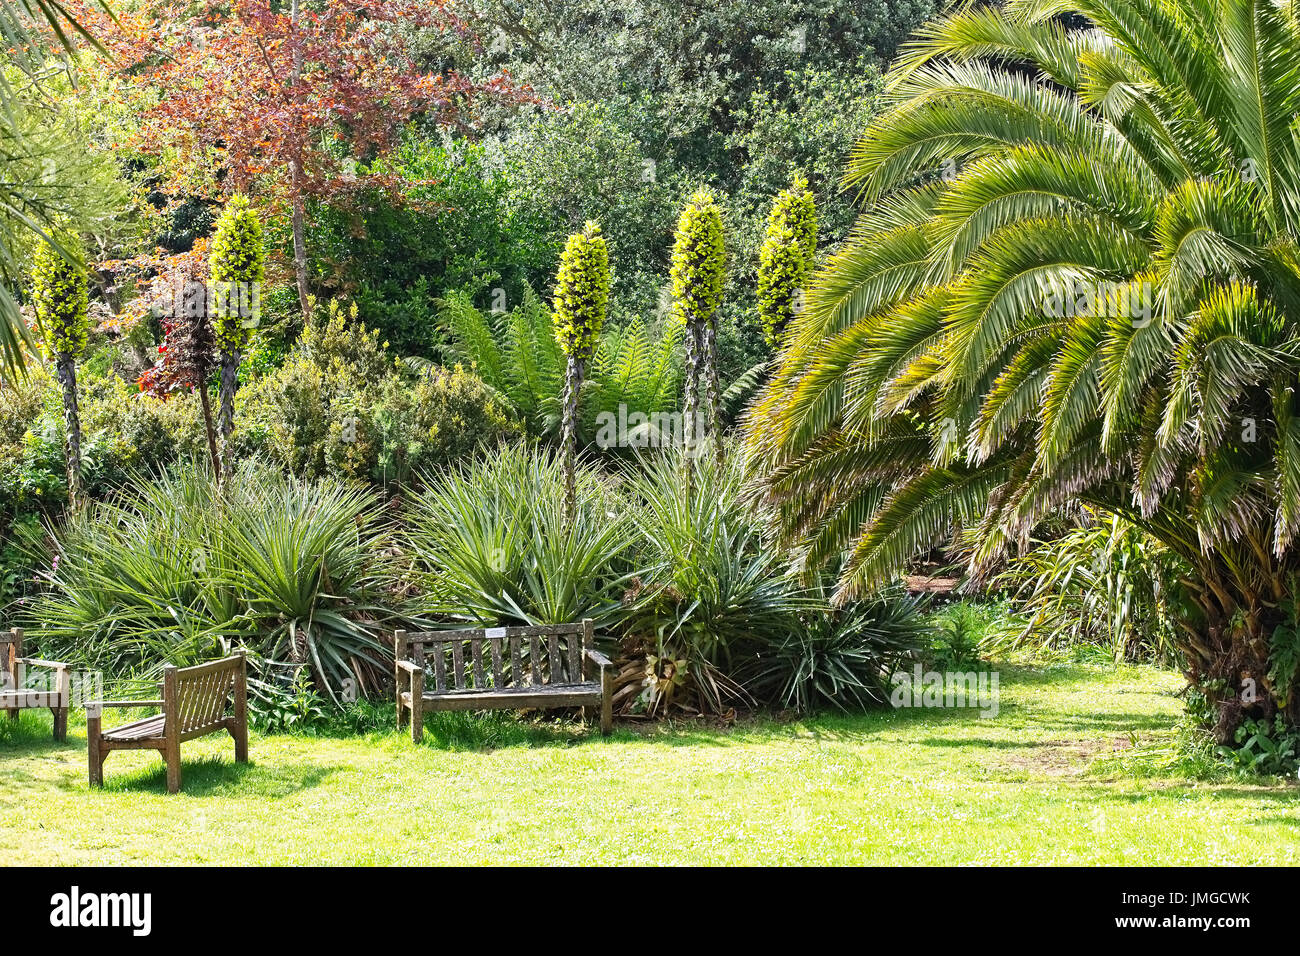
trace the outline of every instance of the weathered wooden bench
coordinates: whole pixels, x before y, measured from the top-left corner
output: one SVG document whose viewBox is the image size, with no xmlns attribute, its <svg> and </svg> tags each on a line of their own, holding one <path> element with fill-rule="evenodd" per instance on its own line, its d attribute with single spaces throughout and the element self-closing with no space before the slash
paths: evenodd
<svg viewBox="0 0 1300 956">
<path fill-rule="evenodd" d="M 90 786 L 103 786 L 103 762 L 112 750 L 157 749 L 166 763 L 168 792 L 175 793 L 181 789 L 180 744 L 222 730 L 228 731 L 234 739 L 236 762 L 248 762 L 247 677 L 246 657 L 242 651 L 225 659 L 188 668 L 165 667 L 161 686 L 163 699 L 147 701 L 100 701 L 87 704 Z M 102 708 L 160 707 L 160 714 L 107 730 L 101 728 Z"/>
<path fill-rule="evenodd" d="M 409 712 L 412 739 L 418 743 L 423 737 L 423 716 L 425 711 L 512 709 L 599 708 L 601 732 L 607 735 L 612 727 L 612 695 L 613 669 L 610 660 L 594 648 L 594 623 L 589 618 L 578 624 L 467 629 L 427 632 L 396 631 L 397 722 L 399 730 Z M 425 685 L 431 667 L 434 686 Z"/>
<path fill-rule="evenodd" d="M 6 633 L 0 633 L 0 708 L 8 711 L 10 719 L 17 720 L 22 709 L 50 709 L 54 719 L 53 739 L 61 742 L 66 739 L 67 719 L 71 696 L 69 669 L 67 664 L 22 656 L 23 630 L 15 628 Z M 27 687 L 27 668 L 36 668 L 50 671 L 50 675 L 40 687 Z"/>
</svg>

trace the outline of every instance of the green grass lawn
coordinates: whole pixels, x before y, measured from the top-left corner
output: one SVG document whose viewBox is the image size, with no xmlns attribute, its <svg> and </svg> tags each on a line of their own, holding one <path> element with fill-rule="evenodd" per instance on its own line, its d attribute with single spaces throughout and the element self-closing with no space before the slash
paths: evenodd
<svg viewBox="0 0 1300 956">
<path fill-rule="evenodd" d="M 249 766 L 233 766 L 231 741 L 223 735 L 186 745 L 185 793 L 167 796 L 160 762 L 154 754 L 111 754 L 106 766 L 107 790 L 90 791 L 86 781 L 84 728 L 74 726 L 66 746 L 49 742 L 49 718 L 27 713 L 16 727 L 0 726 L 0 862 L 38 864 L 807 863 L 1295 864 L 1300 861 L 1300 788 L 1282 784 L 1203 782 L 1119 773 L 1112 751 L 1167 739 L 1181 708 L 1178 677 L 1155 669 L 1064 665 L 1047 668 L 1002 667 L 1001 713 L 983 720 L 973 711 L 884 711 L 860 717 L 824 717 L 794 724 L 756 723 L 721 730 L 685 725 L 622 729 L 607 741 L 572 723 L 521 724 L 508 716 L 435 715 L 424 746 L 392 734 L 346 739 L 254 735 Z"/>
</svg>

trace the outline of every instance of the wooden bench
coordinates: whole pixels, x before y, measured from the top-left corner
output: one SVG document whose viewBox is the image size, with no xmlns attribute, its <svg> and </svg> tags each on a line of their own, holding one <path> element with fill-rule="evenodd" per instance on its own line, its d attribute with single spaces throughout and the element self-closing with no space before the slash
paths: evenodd
<svg viewBox="0 0 1300 956">
<path fill-rule="evenodd" d="M 614 675 L 610 660 L 594 648 L 594 623 L 589 618 L 578 624 L 467 629 L 427 632 L 396 631 L 397 722 L 399 730 L 409 712 L 412 740 L 422 741 L 424 711 L 509 709 L 600 708 L 600 730 L 607 735 L 612 729 L 612 686 Z M 432 689 L 425 685 L 430 667 L 433 677 Z"/>
<path fill-rule="evenodd" d="M 168 792 L 175 793 L 181 789 L 180 743 L 223 730 L 228 731 L 235 741 L 236 762 L 248 762 L 247 671 L 245 655 L 242 651 L 229 658 L 188 668 L 165 667 L 161 686 L 163 699 L 150 701 L 102 701 L 87 704 L 90 786 L 103 786 L 103 763 L 111 750 L 158 749 L 166 764 Z M 128 708 L 133 707 L 159 707 L 162 713 L 108 730 L 101 730 L 102 708 Z M 226 713 L 233 695 L 232 714 Z"/>
<path fill-rule="evenodd" d="M 22 709 L 50 709 L 54 719 L 53 739 L 60 742 L 66 740 L 67 720 L 71 696 L 69 666 L 65 663 L 22 657 L 23 630 L 15 628 L 6 633 L 0 633 L 0 709 L 7 710 L 11 720 L 17 720 Z M 50 671 L 51 675 L 44 687 L 27 688 L 27 668 L 37 668 Z"/>
</svg>

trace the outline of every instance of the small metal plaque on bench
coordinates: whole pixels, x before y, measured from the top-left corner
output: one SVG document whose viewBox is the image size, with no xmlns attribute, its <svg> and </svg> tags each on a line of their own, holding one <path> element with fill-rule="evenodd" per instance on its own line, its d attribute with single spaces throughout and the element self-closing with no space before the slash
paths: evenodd
<svg viewBox="0 0 1300 956">
<path fill-rule="evenodd" d="M 493 628 L 485 629 L 484 634 L 487 639 L 503 638 L 507 636 L 507 628 L 503 627 Z"/>
</svg>

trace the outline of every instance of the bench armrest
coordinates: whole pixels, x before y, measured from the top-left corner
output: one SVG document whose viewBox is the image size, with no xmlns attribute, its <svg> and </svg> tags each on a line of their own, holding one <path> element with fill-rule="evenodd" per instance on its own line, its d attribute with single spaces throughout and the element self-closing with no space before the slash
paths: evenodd
<svg viewBox="0 0 1300 956">
<path fill-rule="evenodd" d="M 411 674 L 418 673 L 421 669 L 420 665 L 414 662 L 405 660 L 398 660 L 396 663 L 396 667 Z"/>
<path fill-rule="evenodd" d="M 33 658 L 16 658 L 15 662 L 34 667 L 38 667 L 57 670 L 61 671 L 69 669 L 70 665 L 66 663 Z"/>
<path fill-rule="evenodd" d="M 117 708 L 122 709 L 139 707 L 144 708 L 161 708 L 165 703 L 161 700 L 119 700 L 115 701 L 87 701 L 87 708 Z"/>
<path fill-rule="evenodd" d="M 586 649 L 585 654 L 587 659 L 594 663 L 602 669 L 611 668 L 613 667 L 612 661 L 602 653 L 594 649 Z"/>
</svg>

